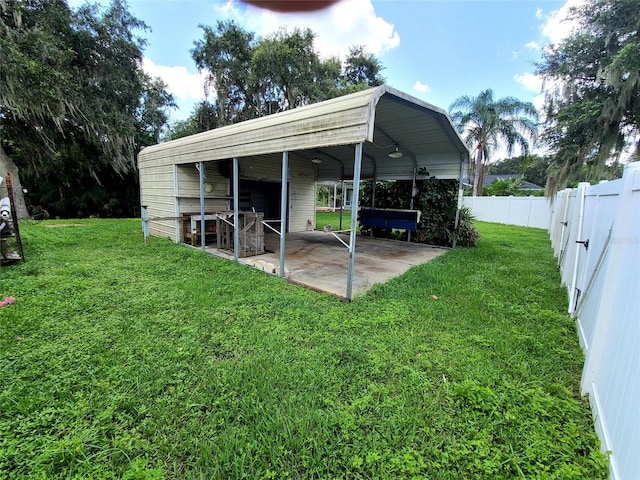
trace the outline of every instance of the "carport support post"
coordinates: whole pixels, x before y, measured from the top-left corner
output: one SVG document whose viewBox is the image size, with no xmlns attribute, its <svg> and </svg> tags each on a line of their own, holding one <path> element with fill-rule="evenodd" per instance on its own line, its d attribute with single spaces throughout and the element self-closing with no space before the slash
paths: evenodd
<svg viewBox="0 0 640 480">
<path fill-rule="evenodd" d="M 415 157 L 413 155 L 414 167 L 413 169 L 412 186 L 410 202 L 410 209 L 413 210 L 414 206 L 414 197 L 415 197 L 414 193 L 416 190 L 417 165 L 417 161 Z M 407 230 L 407 241 L 411 243 L 411 230 Z"/>
<path fill-rule="evenodd" d="M 239 162 L 237 157 L 233 157 L 233 188 L 234 196 L 233 200 L 234 216 L 234 260 L 237 262 L 239 258 Z"/>
<path fill-rule="evenodd" d="M 377 180 L 375 174 L 372 181 L 372 191 L 371 208 L 375 208 L 375 202 L 376 188 Z M 370 237 L 372 238 L 374 237 L 373 226 L 370 231 Z"/>
<path fill-rule="evenodd" d="M 457 230 L 459 224 L 460 216 L 460 212 L 462 207 L 463 199 L 463 185 L 464 163 L 464 158 L 461 158 L 460 166 L 459 179 L 458 199 L 454 225 L 454 230 Z M 452 247 L 455 248 L 457 243 L 457 238 L 455 233 L 453 237 Z"/>
<path fill-rule="evenodd" d="M 371 208 L 375 208 L 376 192 L 376 188 L 377 180 L 375 176 L 374 177 L 372 180 L 372 191 Z"/>
<path fill-rule="evenodd" d="M 280 246 L 279 273 L 279 277 L 284 278 L 285 270 L 285 251 L 287 224 L 286 225 L 287 213 L 287 195 L 288 165 L 288 152 L 284 151 L 282 158 L 282 176 L 281 199 L 281 223 Z"/>
<path fill-rule="evenodd" d="M 199 164 L 199 185 L 200 207 L 200 222 L 201 244 L 201 249 L 205 250 L 206 240 L 205 219 L 204 196 L 204 162 L 200 161 Z"/>
<path fill-rule="evenodd" d="M 339 230 L 342 230 L 343 210 L 344 206 L 345 192 L 344 181 L 345 180 L 341 179 L 341 196 L 340 205 L 339 226 Z"/>
<path fill-rule="evenodd" d="M 352 198 L 350 236 L 349 249 L 349 258 L 347 282 L 346 297 L 349 301 L 353 299 L 352 289 L 354 276 L 355 260 L 356 235 L 360 180 L 362 155 L 363 147 L 362 143 L 357 143 L 355 151 L 353 183 L 353 194 Z"/>
</svg>

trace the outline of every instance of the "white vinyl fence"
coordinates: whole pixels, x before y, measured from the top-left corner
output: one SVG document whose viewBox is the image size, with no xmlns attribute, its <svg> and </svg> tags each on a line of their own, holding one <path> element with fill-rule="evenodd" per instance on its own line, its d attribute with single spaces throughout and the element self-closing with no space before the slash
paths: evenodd
<svg viewBox="0 0 640 480">
<path fill-rule="evenodd" d="M 558 193 L 553 204 L 549 231 L 554 252 L 558 259 L 563 284 L 567 287 L 570 314 L 576 319 L 581 344 L 585 354 L 585 363 L 582 378 L 582 394 L 588 394 L 603 451 L 610 451 L 610 475 L 615 480 L 640 479 L 640 162 L 627 164 L 622 179 L 593 186 L 581 183 L 577 189 L 567 189 Z"/>
<path fill-rule="evenodd" d="M 549 226 L 551 212 L 548 199 L 544 197 L 517 197 L 512 196 L 508 197 L 463 197 L 463 206 L 468 207 L 476 218 L 481 221 L 547 229 Z"/>
</svg>

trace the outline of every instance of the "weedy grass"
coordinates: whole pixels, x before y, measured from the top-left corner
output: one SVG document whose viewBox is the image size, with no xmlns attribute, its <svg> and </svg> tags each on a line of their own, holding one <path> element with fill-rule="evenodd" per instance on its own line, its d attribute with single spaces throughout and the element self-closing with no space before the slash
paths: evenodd
<svg viewBox="0 0 640 480">
<path fill-rule="evenodd" d="M 257 271 L 157 237 L 144 245 L 139 220 L 99 220 L 55 221 L 21 225 L 27 262 L 1 270 L 0 295 L 14 295 L 17 303 L 0 309 L 0 477 L 124 479 L 415 478 L 445 479 L 470 478 L 607 478 L 607 463 L 593 430 L 590 411 L 579 391 L 582 358 L 573 321 L 565 314 L 566 300 L 545 231 L 480 223 L 482 238 L 477 248 L 455 250 L 369 291 L 348 305 L 333 297 L 297 287 Z"/>
</svg>

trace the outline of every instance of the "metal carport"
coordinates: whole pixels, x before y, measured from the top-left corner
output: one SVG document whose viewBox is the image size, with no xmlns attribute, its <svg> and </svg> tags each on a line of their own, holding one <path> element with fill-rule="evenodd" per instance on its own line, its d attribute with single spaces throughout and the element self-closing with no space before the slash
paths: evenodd
<svg viewBox="0 0 640 480">
<path fill-rule="evenodd" d="M 317 180 L 353 180 L 353 197 L 349 244 L 346 245 L 349 252 L 346 298 L 351 299 L 356 247 L 356 229 L 360 180 L 364 178 L 376 180 L 416 180 L 422 167 L 432 176 L 444 179 L 458 179 L 460 183 L 459 206 L 462 194 L 462 179 L 469 160 L 469 153 L 445 111 L 386 85 L 288 111 L 223 127 L 181 139 L 145 148 L 139 154 L 141 205 L 148 206 L 151 196 L 146 190 L 152 181 L 149 174 L 155 166 L 196 163 L 199 167 L 200 210 L 204 232 L 204 162 L 233 159 L 233 197 L 234 226 L 238 226 L 238 202 L 239 158 L 281 154 L 282 185 L 287 185 L 289 156 L 307 160 L 314 165 Z M 280 242 L 280 276 L 284 276 L 287 191 L 282 187 Z M 235 238 L 234 259 L 238 260 L 238 238 Z M 238 236 L 238 228 L 234 228 L 234 235 Z M 202 249 L 206 245 L 202 235 Z"/>
</svg>

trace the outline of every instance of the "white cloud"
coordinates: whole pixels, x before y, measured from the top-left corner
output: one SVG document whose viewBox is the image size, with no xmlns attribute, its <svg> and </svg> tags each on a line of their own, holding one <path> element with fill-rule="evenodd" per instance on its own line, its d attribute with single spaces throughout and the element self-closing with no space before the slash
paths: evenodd
<svg viewBox="0 0 640 480">
<path fill-rule="evenodd" d="M 144 72 L 153 77 L 160 77 L 167 85 L 167 89 L 177 100 L 201 100 L 205 98 L 204 91 L 204 76 L 198 73 L 190 73 L 185 66 L 171 66 L 157 65 L 150 59 L 145 57 L 142 64 Z"/>
<path fill-rule="evenodd" d="M 567 0 L 565 4 L 558 10 L 553 12 L 546 17 L 545 23 L 542 27 L 541 32 L 552 44 L 557 44 L 569 36 L 578 25 L 574 20 L 570 20 L 570 10 L 575 7 L 579 7 L 585 4 L 585 0 Z M 541 14 L 541 19 L 545 16 Z"/>
<path fill-rule="evenodd" d="M 429 85 L 421 83 L 418 79 L 413 86 L 412 88 L 416 91 L 422 93 L 426 93 L 430 91 L 431 90 L 429 86 Z"/>
<path fill-rule="evenodd" d="M 514 75 L 514 78 L 518 84 L 528 91 L 535 93 L 540 93 L 542 90 L 542 85 L 543 81 L 541 77 L 537 75 L 528 72 L 521 75 L 518 74 Z"/>
<path fill-rule="evenodd" d="M 291 31 L 295 28 L 310 28 L 316 35 L 315 47 L 323 58 L 337 56 L 343 61 L 351 46 L 364 45 L 365 51 L 377 56 L 400 45 L 400 37 L 393 24 L 378 16 L 370 0 L 343 0 L 326 9 L 315 12 L 286 14 L 273 12 L 241 3 L 237 0 L 227 0 L 223 2 L 216 2 L 213 7 L 215 14 L 212 18 L 203 18 L 201 23 L 214 25 L 215 20 L 233 20 L 259 37 L 266 37 L 284 27 Z M 171 66 L 157 65 L 146 57 L 143 61 L 143 68 L 149 75 L 161 77 L 168 86 L 168 91 L 173 94 L 180 109 L 171 117 L 182 118 L 187 116 L 194 103 L 205 98 L 204 91 L 204 76 L 196 73 L 190 73 L 185 66 Z"/>
<path fill-rule="evenodd" d="M 531 41 L 526 44 L 525 47 L 531 50 L 538 51 L 542 50 L 541 49 L 540 45 L 536 42 L 535 41 Z"/>
<path fill-rule="evenodd" d="M 214 5 L 214 9 L 224 14 L 227 14 L 232 13 L 235 15 L 239 16 L 237 11 L 235 8 L 234 1 L 232 0 L 227 0 L 224 5 L 220 6 L 221 7 L 215 6 Z"/>
<path fill-rule="evenodd" d="M 240 23 L 244 21 L 244 18 L 241 12 L 237 7 L 237 0 L 227 0 L 222 6 L 218 3 L 214 3 L 213 9 L 216 15 L 224 19 L 231 19 L 236 21 Z M 206 19 L 202 22 L 206 24 Z"/>
<path fill-rule="evenodd" d="M 248 5 L 243 15 L 234 0 L 229 0 L 221 7 L 214 7 L 219 16 L 237 21 L 250 31 L 254 32 L 261 37 L 266 37 L 284 26 L 290 31 L 296 28 L 304 29 L 309 27 L 316 35 L 315 46 L 321 56 L 325 58 L 336 56 L 342 59 L 346 56 L 350 46 L 363 45 L 366 51 L 377 56 L 400 45 L 400 37 L 393 24 L 388 23 L 384 18 L 378 16 L 370 0 L 343 0 L 323 10 L 307 13 L 277 13 Z"/>
<path fill-rule="evenodd" d="M 540 7 L 536 12 L 536 18 L 544 22 L 540 30 L 542 36 L 542 40 L 552 45 L 560 43 L 572 33 L 578 26 L 576 22 L 570 19 L 571 13 L 571 9 L 584 5 L 586 0 L 566 0 L 564 5 L 559 9 L 550 13 L 545 13 Z M 549 93 L 561 87 L 559 83 L 547 80 L 545 84 L 542 77 L 532 73 L 526 72 L 526 73 L 513 75 L 514 80 L 526 91 L 535 94 L 532 100 L 532 102 L 542 116 L 544 110 L 545 96 Z M 526 48 L 538 52 L 542 52 L 541 43 L 535 41 L 531 41 L 525 45 Z"/>
<path fill-rule="evenodd" d="M 542 112 L 543 110 L 545 98 L 545 94 L 543 90 L 543 80 L 541 76 L 527 72 L 521 75 L 518 74 L 514 75 L 514 80 L 524 88 L 525 90 L 536 94 L 532 101 L 538 112 Z"/>
</svg>

